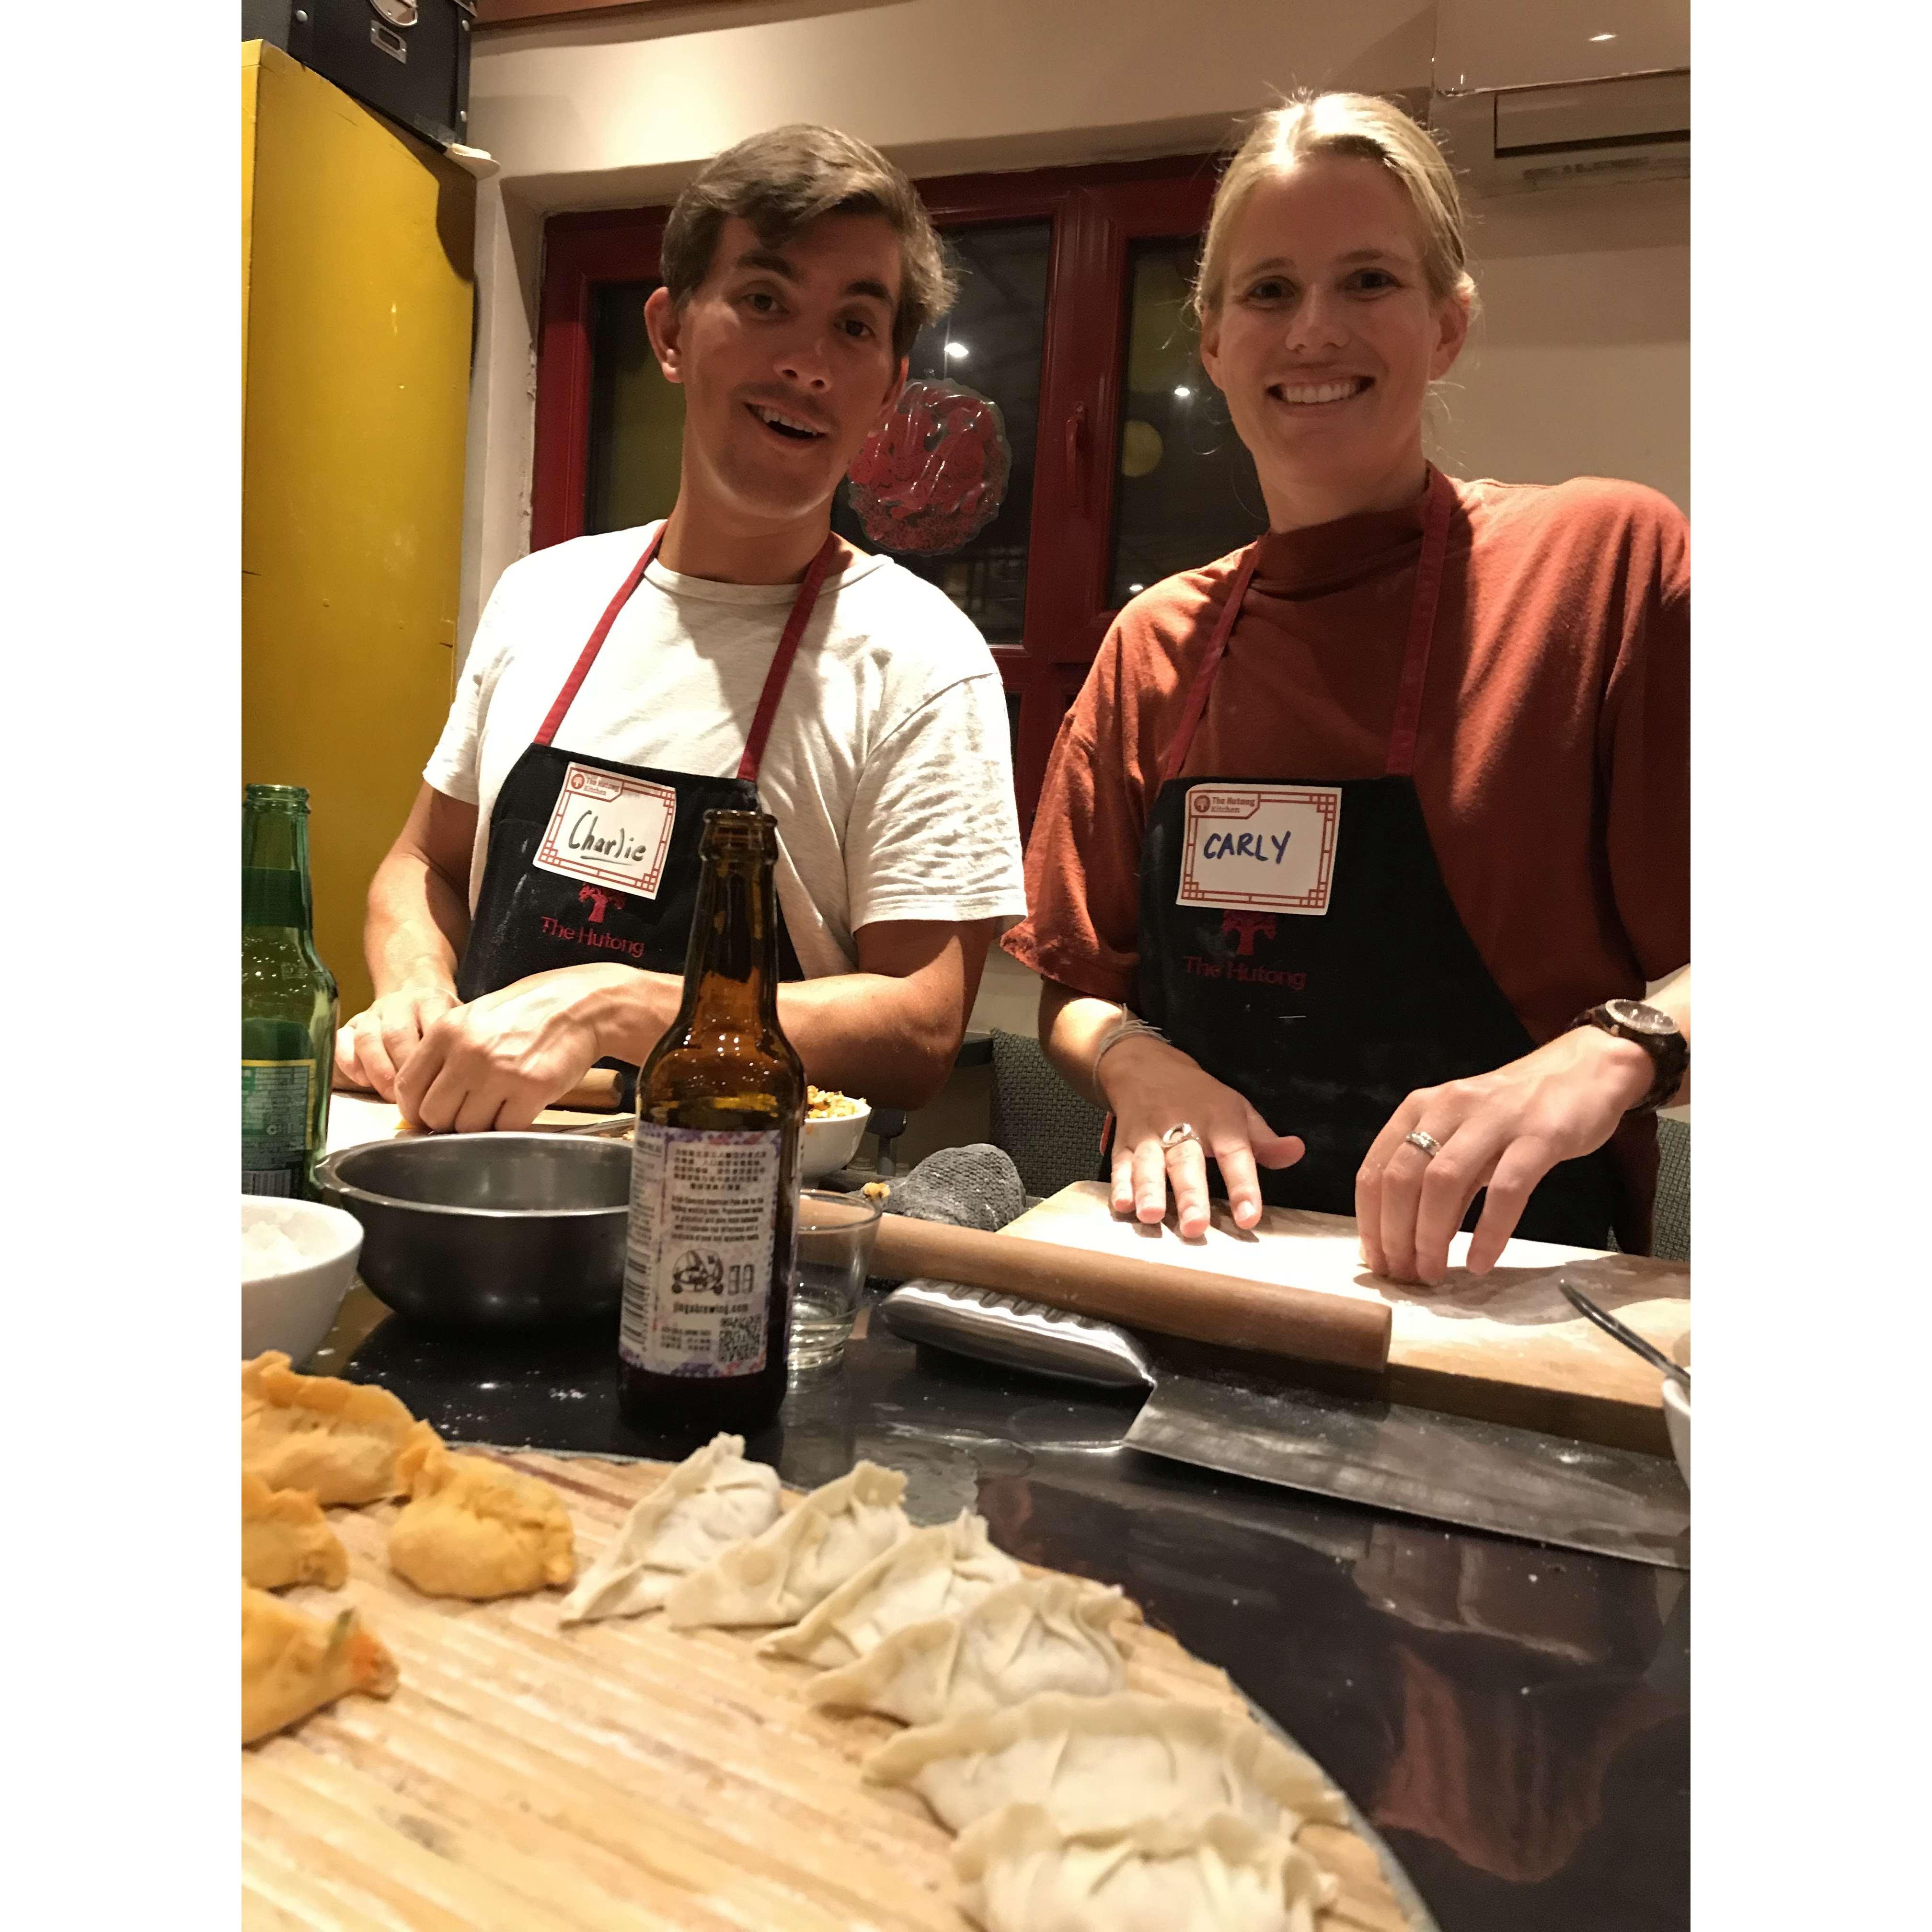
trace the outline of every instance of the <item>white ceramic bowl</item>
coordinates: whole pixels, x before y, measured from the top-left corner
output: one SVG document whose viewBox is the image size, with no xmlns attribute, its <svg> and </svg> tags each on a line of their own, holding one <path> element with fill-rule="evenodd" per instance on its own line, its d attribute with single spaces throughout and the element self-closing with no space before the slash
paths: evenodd
<svg viewBox="0 0 1932 1932">
<path fill-rule="evenodd" d="M 242 1281 L 242 1354 L 244 1360 L 271 1349 L 283 1351 L 298 1366 L 326 1336 L 352 1281 L 363 1239 L 362 1226 L 353 1216 L 336 1208 L 302 1200 L 245 1196 L 242 1199 L 242 1228 L 265 1222 L 277 1228 L 303 1252 L 302 1261 Z"/>
<path fill-rule="evenodd" d="M 858 1110 L 855 1114 L 820 1120 L 807 1119 L 802 1124 L 800 1138 L 800 1172 L 802 1181 L 818 1180 L 848 1166 L 857 1152 L 870 1119 L 870 1107 L 862 1101 L 856 1102 Z"/>
<path fill-rule="evenodd" d="M 1690 1479 L 1690 1407 L 1688 1394 L 1675 1378 L 1666 1378 L 1663 1384 L 1662 1399 L 1671 1445 L 1688 1486 Z"/>
</svg>

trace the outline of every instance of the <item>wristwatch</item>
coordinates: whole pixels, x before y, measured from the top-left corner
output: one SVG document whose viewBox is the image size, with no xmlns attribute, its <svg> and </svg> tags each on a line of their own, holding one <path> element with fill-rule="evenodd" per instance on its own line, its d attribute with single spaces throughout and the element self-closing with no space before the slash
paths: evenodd
<svg viewBox="0 0 1932 1932">
<path fill-rule="evenodd" d="M 1587 1010 L 1571 1022 L 1571 1030 L 1589 1024 L 1642 1046 L 1650 1055 L 1657 1070 L 1651 1088 L 1629 1112 L 1634 1114 L 1652 1112 L 1666 1103 L 1682 1084 L 1689 1066 L 1690 1046 L 1672 1018 L 1662 1010 L 1638 1000 L 1617 997 Z"/>
</svg>

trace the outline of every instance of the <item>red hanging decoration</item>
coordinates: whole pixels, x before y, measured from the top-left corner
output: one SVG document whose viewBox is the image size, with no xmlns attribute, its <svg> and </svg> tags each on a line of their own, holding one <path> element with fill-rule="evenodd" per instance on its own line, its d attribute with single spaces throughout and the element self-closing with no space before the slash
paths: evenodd
<svg viewBox="0 0 1932 1932">
<path fill-rule="evenodd" d="M 932 556 L 961 549 L 993 520 L 1004 500 L 1011 472 L 1011 454 L 998 406 L 990 399 L 949 380 L 910 382 L 886 423 L 862 445 L 848 472 L 850 502 L 868 539 L 886 550 Z"/>
</svg>

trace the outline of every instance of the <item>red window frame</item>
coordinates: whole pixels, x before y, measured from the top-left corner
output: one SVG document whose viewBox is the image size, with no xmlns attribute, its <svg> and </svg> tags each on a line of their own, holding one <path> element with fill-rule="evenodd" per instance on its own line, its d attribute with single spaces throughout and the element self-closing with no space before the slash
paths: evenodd
<svg viewBox="0 0 1932 1932">
<path fill-rule="evenodd" d="M 1190 156 L 1154 161 L 936 178 L 919 183 L 920 194 L 940 229 L 1043 219 L 1052 224 L 1026 597 L 1021 644 L 993 647 L 1006 690 L 1020 697 L 1015 777 L 1022 825 L 1029 830 L 1052 743 L 1116 612 L 1107 601 L 1129 309 L 1128 251 L 1136 240 L 1196 236 L 1204 228 L 1216 175 L 1213 157 Z M 589 455 L 594 300 L 599 284 L 656 279 L 666 208 L 554 215 L 546 224 L 538 350 L 531 544 L 538 549 L 583 533 Z"/>
</svg>

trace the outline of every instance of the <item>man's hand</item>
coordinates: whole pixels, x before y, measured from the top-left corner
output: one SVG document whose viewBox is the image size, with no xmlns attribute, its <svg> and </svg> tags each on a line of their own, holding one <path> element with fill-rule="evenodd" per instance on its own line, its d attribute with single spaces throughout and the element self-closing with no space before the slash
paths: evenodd
<svg viewBox="0 0 1932 1932">
<path fill-rule="evenodd" d="M 598 962 L 540 973 L 447 1012 L 428 1027 L 396 1082 L 394 1096 L 406 1120 L 434 1131 L 514 1130 L 527 1127 L 545 1106 L 576 1085 L 598 1059 L 622 1048 L 617 1044 L 619 1010 L 648 991 L 646 983 L 664 976 Z"/>
<path fill-rule="evenodd" d="M 1300 1138 L 1276 1134 L 1238 1092 L 1211 1077 L 1180 1049 L 1143 1035 L 1124 1040 L 1107 1052 L 1096 1078 L 1116 1119 L 1112 1149 L 1112 1206 L 1117 1214 L 1135 1213 L 1143 1222 L 1163 1218 L 1172 1184 L 1179 1233 L 1192 1238 L 1204 1234 L 1210 1224 L 1205 1161 L 1209 1153 L 1216 1160 L 1236 1225 L 1246 1228 L 1258 1222 L 1262 1210 L 1256 1166 L 1284 1168 L 1300 1159 L 1305 1150 Z M 1167 1150 L 1160 1144 L 1162 1132 L 1184 1121 L 1192 1126 L 1200 1138 Z"/>
<path fill-rule="evenodd" d="M 1356 1180 L 1356 1213 L 1365 1260 L 1373 1271 L 1395 1280 L 1438 1285 L 1446 1277 L 1449 1244 L 1479 1189 L 1488 1192 L 1467 1254 L 1468 1271 L 1480 1276 L 1495 1265 L 1535 1186 L 1558 1162 L 1591 1154 L 1608 1140 L 1624 1113 L 1648 1092 L 1655 1070 L 1644 1048 L 1592 1026 L 1573 1030 L 1494 1072 L 1411 1094 L 1372 1144 Z M 1418 1129 L 1442 1144 L 1432 1157 L 1405 1139 Z"/>
<path fill-rule="evenodd" d="M 386 1100 L 396 1099 L 398 1078 L 415 1052 L 427 1030 L 459 1003 L 454 988 L 445 982 L 429 982 L 404 986 L 379 998 L 339 1028 L 335 1046 L 334 1085 L 371 1089 Z"/>
</svg>

